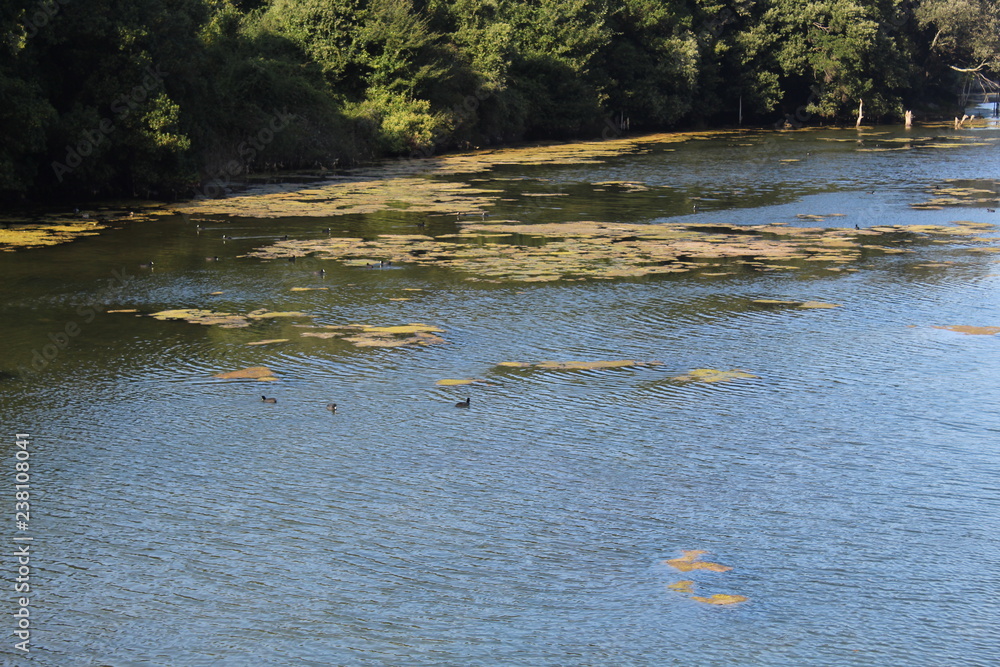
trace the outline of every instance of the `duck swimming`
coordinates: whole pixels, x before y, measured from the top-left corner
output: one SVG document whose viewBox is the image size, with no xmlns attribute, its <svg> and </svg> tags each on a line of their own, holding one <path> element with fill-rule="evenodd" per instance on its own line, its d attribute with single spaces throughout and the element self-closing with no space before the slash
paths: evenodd
<svg viewBox="0 0 1000 667">
<path fill-rule="evenodd" d="M 326 409 L 332 413 L 335 413 L 337 409 L 337 404 L 335 403 L 331 403 L 327 404 Z"/>
<path fill-rule="evenodd" d="M 464 400 L 466 401 L 461 401 L 456 403 L 455 406 L 457 408 L 469 408 L 470 406 L 471 400 L 471 396 Z"/>
<path fill-rule="evenodd" d="M 272 397 L 270 398 L 267 397 L 262 395 L 261 398 L 262 398 L 262 402 L 266 403 L 275 404 L 277 403 L 277 399 Z"/>
</svg>

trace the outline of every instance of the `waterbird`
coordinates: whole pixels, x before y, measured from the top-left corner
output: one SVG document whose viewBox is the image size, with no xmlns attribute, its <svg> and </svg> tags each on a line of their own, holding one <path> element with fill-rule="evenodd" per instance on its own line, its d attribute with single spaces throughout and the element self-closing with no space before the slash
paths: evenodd
<svg viewBox="0 0 1000 667">
<path fill-rule="evenodd" d="M 987 208 L 987 211 L 992 213 L 996 212 L 995 209 L 989 208 Z"/>
<path fill-rule="evenodd" d="M 217 256 L 211 256 L 209 257 L 205 257 L 205 261 L 210 262 L 219 261 L 219 257 Z"/>
<path fill-rule="evenodd" d="M 312 272 L 312 275 L 323 276 L 325 276 L 326 272 L 325 269 L 320 269 L 320 270 Z"/>
<path fill-rule="evenodd" d="M 860 229 L 858 225 L 859 224 L 855 224 L 855 229 L 858 230 Z"/>
<path fill-rule="evenodd" d="M 152 268 L 154 264 L 153 260 L 148 262 L 142 263 L 139 264 L 139 268 Z"/>
<path fill-rule="evenodd" d="M 326 409 L 332 413 L 335 413 L 337 408 L 337 404 L 335 403 L 331 403 L 327 404 Z"/>
<path fill-rule="evenodd" d="M 262 398 L 262 402 L 267 403 L 275 404 L 277 403 L 277 399 L 273 397 L 269 398 L 263 395 L 260 397 Z"/>
<path fill-rule="evenodd" d="M 232 238 L 227 234 L 223 234 L 222 237 L 223 240 L 231 240 Z"/>
<path fill-rule="evenodd" d="M 456 408 L 470 408 L 471 398 L 470 396 L 463 401 L 457 402 L 455 405 Z"/>
</svg>

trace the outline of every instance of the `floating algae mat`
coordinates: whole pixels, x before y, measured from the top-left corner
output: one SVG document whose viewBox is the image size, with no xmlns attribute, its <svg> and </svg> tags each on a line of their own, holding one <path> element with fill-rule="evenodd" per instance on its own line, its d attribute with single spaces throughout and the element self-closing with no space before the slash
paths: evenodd
<svg viewBox="0 0 1000 667">
<path fill-rule="evenodd" d="M 721 605 L 734 604 L 748 600 L 748 598 L 742 595 L 722 594 L 715 594 L 709 597 L 694 596 L 690 599 L 700 602 L 710 604 Z"/>
<path fill-rule="evenodd" d="M 98 235 L 100 231 L 118 223 L 150 220 L 168 212 L 155 208 L 144 208 L 138 212 L 118 210 L 80 214 L 74 213 L 48 214 L 29 218 L 10 215 L 0 216 L 0 251 L 10 251 L 62 244 L 84 237 Z"/>
<path fill-rule="evenodd" d="M 288 312 L 273 312 L 263 309 L 259 309 L 242 315 L 222 312 L 218 312 L 202 309 L 174 309 L 150 314 L 149 316 L 161 320 L 182 320 L 190 323 L 206 325 L 216 325 L 222 328 L 242 328 L 250 326 L 251 322 L 283 317 L 305 318 L 309 316 L 304 313 L 294 311 Z"/>
<path fill-rule="evenodd" d="M 434 237 L 422 234 L 388 234 L 369 239 L 344 237 L 340 238 L 285 240 L 252 251 L 244 256 L 262 259 L 287 259 L 313 255 L 320 259 L 338 260 L 348 266 L 369 267 L 371 262 L 390 262 L 395 266 L 408 264 L 448 268 L 468 274 L 466 280 L 489 282 L 551 282 L 563 280 L 615 279 L 688 272 L 713 266 L 713 262 L 734 262 L 759 270 L 849 263 L 860 259 L 865 251 L 887 254 L 910 252 L 896 247 L 878 245 L 879 241 L 898 243 L 900 235 L 969 237 L 984 231 L 983 226 L 970 223 L 947 226 L 887 226 L 865 230 L 790 227 L 776 224 L 748 226 L 721 224 L 703 225 L 684 223 L 636 224 L 585 222 L 522 224 L 505 222 L 464 224 L 461 233 Z M 530 246 L 523 243 L 527 236 L 535 241 Z"/>
<path fill-rule="evenodd" d="M 968 335 L 993 335 L 1000 334 L 1000 327 L 992 326 L 949 325 L 943 325 L 939 326 L 933 326 L 933 328 L 947 330 Z"/>
<path fill-rule="evenodd" d="M 756 379 L 759 377 L 752 374 L 741 370 L 735 369 L 726 371 L 711 369 L 700 368 L 694 369 L 685 374 L 673 377 L 673 380 L 681 382 L 715 383 L 726 382 L 741 379 Z"/>
<path fill-rule="evenodd" d="M 663 561 L 663 563 L 683 572 L 688 572 L 694 570 L 705 570 L 715 572 L 726 572 L 732 570 L 731 567 L 712 562 L 702 561 L 701 556 L 708 552 L 701 550 L 682 551 L 681 557 Z M 693 596 L 695 582 L 691 580 L 684 580 L 667 585 L 667 589 L 691 595 L 691 600 L 707 604 L 720 605 L 733 604 L 749 600 L 746 596 L 730 594 L 716 594 L 709 596 Z"/>
<path fill-rule="evenodd" d="M 681 571 L 685 572 L 697 569 L 703 569 L 718 572 L 723 572 L 731 570 L 731 567 L 710 562 L 700 560 L 701 555 L 709 552 L 702 550 L 689 550 L 683 552 L 681 557 L 664 561 L 664 563 Z"/>
<path fill-rule="evenodd" d="M 485 172 L 502 165 L 565 165 L 598 163 L 619 155 L 646 151 L 657 144 L 678 143 L 697 138 L 714 138 L 738 132 L 705 132 L 664 134 L 596 141 L 537 145 L 445 155 L 426 159 L 405 159 L 387 162 L 377 167 L 353 171 L 350 175 L 328 182 L 308 184 L 274 184 L 251 188 L 243 194 L 221 199 L 194 200 L 175 207 L 180 212 L 190 214 L 228 215 L 261 218 L 294 217 L 323 217 L 394 210 L 438 214 L 478 212 L 500 199 L 502 192 L 483 189 L 434 177 Z M 630 190 L 646 189 L 641 184 L 621 182 L 616 184 Z"/>
<path fill-rule="evenodd" d="M 835 304 L 816 301 L 799 301 L 768 299 L 754 299 L 752 303 L 765 306 L 786 307 L 792 307 L 804 309 L 831 309 L 840 307 L 840 304 Z"/>
<path fill-rule="evenodd" d="M 272 381 L 277 380 L 272 371 L 268 368 L 264 366 L 257 366 L 239 370 L 220 373 L 214 375 L 213 377 L 221 379 L 248 379 L 260 381 Z"/>
<path fill-rule="evenodd" d="M 610 361 L 546 361 L 537 363 L 519 362 L 499 362 L 496 367 L 505 368 L 535 369 L 550 370 L 592 370 L 614 368 L 661 366 L 661 362 L 654 361 L 646 362 L 631 360 L 612 360 Z"/>
<path fill-rule="evenodd" d="M 389 326 L 376 326 L 355 324 L 347 325 L 331 325 L 321 326 L 299 325 L 309 329 L 300 336 L 324 339 L 338 338 L 361 348 L 372 347 L 390 348 L 412 346 L 426 346 L 446 343 L 445 339 L 436 334 L 445 332 L 441 329 L 427 324 L 416 323 L 407 325 Z"/>
<path fill-rule="evenodd" d="M 911 208 L 918 209 L 936 210 L 951 206 L 994 206 L 1000 199 L 1000 181 L 986 180 L 956 181 L 945 181 L 945 187 L 937 186 L 927 190 L 928 194 L 932 195 L 931 199 L 922 202 L 911 204 Z M 965 223 L 970 225 L 975 223 Z"/>
</svg>

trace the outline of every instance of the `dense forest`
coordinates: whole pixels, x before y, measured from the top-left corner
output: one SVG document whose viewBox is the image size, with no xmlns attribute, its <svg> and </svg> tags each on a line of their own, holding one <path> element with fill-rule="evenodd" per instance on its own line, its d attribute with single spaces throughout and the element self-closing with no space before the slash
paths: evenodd
<svg viewBox="0 0 1000 667">
<path fill-rule="evenodd" d="M 425 156 L 439 151 L 527 139 L 584 137 L 691 126 L 829 122 L 852 117 L 863 100 L 866 120 L 895 121 L 909 108 L 928 114 L 952 114 L 961 85 L 1000 74 L 1000 2 L 993 0 L 277 0 L 0 0 L 0 198 L 7 200 L 69 197 L 217 195 L 249 173 L 276 169 L 335 168 L 390 155 Z"/>
</svg>

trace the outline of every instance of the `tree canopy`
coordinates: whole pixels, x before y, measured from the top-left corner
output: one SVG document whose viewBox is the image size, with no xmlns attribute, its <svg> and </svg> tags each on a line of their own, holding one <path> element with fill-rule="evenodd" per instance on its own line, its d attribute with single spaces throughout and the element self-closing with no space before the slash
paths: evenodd
<svg viewBox="0 0 1000 667">
<path fill-rule="evenodd" d="M 867 118 L 898 119 L 906 108 L 952 110 L 963 84 L 1000 77 L 1000 0 L 985 0 L 403 0 L 3 0 L 0 13 L 0 198 L 136 195 L 166 197 L 220 192 L 248 173 L 281 168 L 333 168 L 388 155 L 428 155 L 437 151 L 526 139 L 595 136 L 608 129 L 656 130 L 685 125 L 734 124 L 739 108 L 747 123 L 772 123 L 797 109 L 799 121 L 830 122 L 849 117 L 863 100 Z"/>
</svg>

